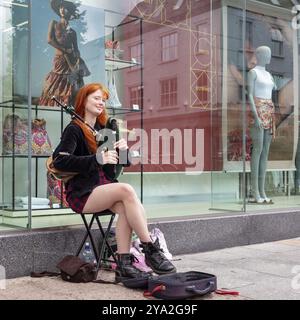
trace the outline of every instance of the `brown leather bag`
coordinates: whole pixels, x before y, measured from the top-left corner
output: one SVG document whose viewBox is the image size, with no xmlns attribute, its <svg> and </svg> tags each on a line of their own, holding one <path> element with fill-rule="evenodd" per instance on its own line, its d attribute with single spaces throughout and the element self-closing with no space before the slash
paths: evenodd
<svg viewBox="0 0 300 320">
<path fill-rule="evenodd" d="M 97 274 L 94 266 L 93 265 L 82 260 L 78 257 L 77 256 L 67 255 L 58 263 L 57 268 L 60 269 L 62 279 L 69 282 L 73 282 L 78 283 L 82 282 L 87 283 L 85 282 L 90 282 L 96 279 Z"/>
<path fill-rule="evenodd" d="M 47 170 L 55 179 L 63 181 L 65 183 L 79 173 L 73 172 L 66 172 L 59 170 L 54 167 L 53 161 L 54 161 L 52 156 L 50 156 L 46 161 L 46 166 Z"/>
<path fill-rule="evenodd" d="M 61 276 L 62 280 L 75 283 L 84 283 L 91 282 L 105 284 L 117 284 L 117 282 L 108 281 L 100 279 L 97 279 L 97 268 L 91 264 L 86 262 L 82 260 L 77 256 L 67 255 L 58 263 L 57 268 L 60 269 L 60 273 L 47 271 L 39 272 L 31 272 L 29 276 L 37 278 L 44 277 L 48 277 Z"/>
</svg>

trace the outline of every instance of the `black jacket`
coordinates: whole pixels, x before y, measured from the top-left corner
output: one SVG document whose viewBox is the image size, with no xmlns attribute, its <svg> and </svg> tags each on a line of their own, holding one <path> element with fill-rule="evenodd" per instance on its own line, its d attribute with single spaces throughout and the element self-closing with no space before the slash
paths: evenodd
<svg viewBox="0 0 300 320">
<path fill-rule="evenodd" d="M 96 155 L 90 152 L 83 131 L 79 126 L 72 122 L 67 126 L 63 132 L 60 143 L 56 148 L 53 154 L 54 163 L 54 167 L 59 170 L 71 172 L 77 172 L 79 173 L 67 182 L 66 187 L 71 183 L 72 195 L 74 197 L 80 197 L 92 191 L 95 186 L 99 184 L 99 169 L 101 170 L 104 166 L 97 164 Z M 102 128 L 95 127 L 98 130 Z M 58 154 L 61 152 L 67 154 Z M 130 165 L 129 161 L 127 165 Z"/>
</svg>

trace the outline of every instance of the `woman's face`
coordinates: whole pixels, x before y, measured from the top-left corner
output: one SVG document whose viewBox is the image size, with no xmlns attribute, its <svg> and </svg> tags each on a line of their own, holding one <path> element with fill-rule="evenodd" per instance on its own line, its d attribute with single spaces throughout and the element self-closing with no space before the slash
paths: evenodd
<svg viewBox="0 0 300 320">
<path fill-rule="evenodd" d="M 86 114 L 88 113 L 96 117 L 100 115 L 103 111 L 105 107 L 105 104 L 106 98 L 102 91 L 99 89 L 89 95 L 86 100 L 85 108 L 85 112 Z"/>
<path fill-rule="evenodd" d="M 68 9 L 63 6 L 60 6 L 59 11 L 61 17 L 68 19 L 70 16 Z"/>
</svg>

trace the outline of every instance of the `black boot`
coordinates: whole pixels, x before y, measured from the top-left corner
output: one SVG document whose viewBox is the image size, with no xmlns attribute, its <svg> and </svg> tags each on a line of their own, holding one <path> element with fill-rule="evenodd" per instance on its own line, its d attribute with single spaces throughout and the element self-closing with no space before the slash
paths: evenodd
<svg viewBox="0 0 300 320">
<path fill-rule="evenodd" d="M 154 242 L 156 243 L 148 242 L 147 243 L 143 242 L 139 245 L 142 249 L 142 251 L 145 255 L 145 261 L 148 266 L 151 267 L 154 272 L 158 274 L 164 274 L 176 272 L 176 268 L 175 267 L 165 256 L 159 246 L 159 242 L 158 241 Z"/>
<path fill-rule="evenodd" d="M 127 254 L 117 254 L 117 258 L 118 264 L 116 271 L 115 269 L 116 275 L 116 282 L 122 282 L 125 286 L 128 280 L 130 284 L 134 282 L 130 280 L 137 280 L 137 283 L 141 282 L 147 284 L 148 279 L 150 276 L 150 274 L 142 271 L 133 266 L 133 262 L 135 261 L 136 257 L 129 253 L 125 253 Z"/>
</svg>

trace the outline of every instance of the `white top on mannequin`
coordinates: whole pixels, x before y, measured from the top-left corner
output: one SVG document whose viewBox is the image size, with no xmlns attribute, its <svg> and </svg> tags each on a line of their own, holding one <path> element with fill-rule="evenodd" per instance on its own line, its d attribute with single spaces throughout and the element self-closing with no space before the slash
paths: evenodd
<svg viewBox="0 0 300 320">
<path fill-rule="evenodd" d="M 272 91 L 274 87 L 274 83 L 273 79 L 271 75 L 268 71 L 265 70 L 265 67 L 257 65 L 257 66 L 252 69 L 253 70 L 254 70 L 256 74 L 256 78 L 254 84 L 254 96 L 258 98 L 267 99 L 271 99 L 272 97 Z"/>
</svg>

